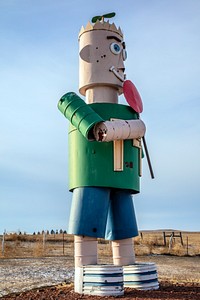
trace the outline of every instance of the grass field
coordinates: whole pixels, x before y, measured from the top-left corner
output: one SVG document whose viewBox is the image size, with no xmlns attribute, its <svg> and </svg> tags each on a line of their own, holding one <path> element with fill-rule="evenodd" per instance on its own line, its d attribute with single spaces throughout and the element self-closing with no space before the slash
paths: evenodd
<svg viewBox="0 0 200 300">
<path fill-rule="evenodd" d="M 0 254 L 0 258 L 17 258 L 36 257 L 67 256 L 73 257 L 74 244 L 73 243 L 73 236 L 65 234 L 49 234 L 43 233 L 45 234 L 28 235 L 30 234 L 7 234 L 3 236 L 0 236 L 0 243 L 1 247 Z M 180 256 L 200 256 L 200 232 L 181 232 L 183 245 L 180 237 L 171 237 L 172 230 L 165 230 L 166 234 L 170 237 L 166 237 L 166 246 L 164 242 L 163 231 L 141 231 L 138 237 L 134 238 L 134 245 L 136 256 L 141 256 L 154 254 L 155 255 L 160 255 L 164 254 Z M 109 242 L 99 238 L 98 249 L 99 258 L 110 260 L 112 256 L 111 246 Z M 173 231 L 175 235 L 179 235 L 180 231 Z"/>
</svg>

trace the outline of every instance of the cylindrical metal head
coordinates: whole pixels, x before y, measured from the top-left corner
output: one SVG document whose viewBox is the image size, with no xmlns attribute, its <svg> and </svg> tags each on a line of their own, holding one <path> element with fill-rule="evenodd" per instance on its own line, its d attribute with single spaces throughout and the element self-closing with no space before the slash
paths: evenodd
<svg viewBox="0 0 200 300">
<path fill-rule="evenodd" d="M 116 88 L 119 94 L 123 93 L 122 92 L 122 88 L 124 79 L 124 57 L 125 45 L 123 42 L 123 35 L 121 29 L 117 29 L 115 25 L 108 22 L 98 22 L 93 25 L 89 23 L 87 24 L 86 28 L 82 28 L 79 35 L 80 56 L 79 69 L 79 90 L 82 95 L 86 95 L 86 90 L 98 86 L 110 86 Z"/>
</svg>

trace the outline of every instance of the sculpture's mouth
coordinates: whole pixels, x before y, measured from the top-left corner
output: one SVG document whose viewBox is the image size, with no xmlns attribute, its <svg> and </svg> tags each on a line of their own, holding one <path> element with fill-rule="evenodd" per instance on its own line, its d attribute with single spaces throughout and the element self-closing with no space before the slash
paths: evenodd
<svg viewBox="0 0 200 300">
<path fill-rule="evenodd" d="M 125 69 L 117 69 L 113 66 L 108 70 L 112 72 L 113 72 L 114 75 L 122 82 L 124 82 L 126 78 L 126 75 L 124 73 L 120 74 L 119 71 L 121 70 L 123 73 Z"/>
</svg>

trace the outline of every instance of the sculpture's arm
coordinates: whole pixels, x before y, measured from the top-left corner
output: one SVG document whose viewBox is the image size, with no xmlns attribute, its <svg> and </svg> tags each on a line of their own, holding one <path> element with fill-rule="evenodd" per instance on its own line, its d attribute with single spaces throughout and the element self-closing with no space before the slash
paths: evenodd
<svg viewBox="0 0 200 300">
<path fill-rule="evenodd" d="M 89 140 L 95 140 L 101 142 L 107 142 L 117 140 L 135 139 L 143 137 L 145 132 L 145 124 L 140 119 L 132 120 L 122 120 L 114 119 L 110 121 L 105 121 L 89 106 L 77 95 L 73 92 L 69 92 L 60 99 L 58 103 L 58 108 L 71 123 L 73 125 Z"/>
<path fill-rule="evenodd" d="M 79 96 L 72 92 L 70 92 L 66 94 L 59 100 L 58 105 L 59 110 L 63 113 L 66 118 L 70 121 L 73 126 L 75 126 L 82 135 L 89 140 L 95 140 L 94 134 L 93 133 L 93 129 L 94 125 L 100 122 L 104 121 L 91 107 L 86 104 L 84 100 L 82 100 Z"/>
<path fill-rule="evenodd" d="M 146 129 L 145 125 L 143 121 L 139 119 L 133 120 L 120 120 L 117 119 L 109 121 L 101 122 L 95 125 L 93 131 L 96 140 L 100 142 L 107 142 L 115 140 L 119 140 L 136 139 L 141 138 L 144 136 Z"/>
</svg>

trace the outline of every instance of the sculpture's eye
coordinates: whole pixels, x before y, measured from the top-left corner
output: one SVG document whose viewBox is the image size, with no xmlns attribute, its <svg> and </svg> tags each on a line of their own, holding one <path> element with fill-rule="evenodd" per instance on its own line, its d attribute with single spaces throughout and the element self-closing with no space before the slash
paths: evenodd
<svg viewBox="0 0 200 300">
<path fill-rule="evenodd" d="M 110 49 L 112 53 L 116 55 L 120 53 L 122 48 L 118 43 L 113 43 L 110 45 Z"/>
</svg>

